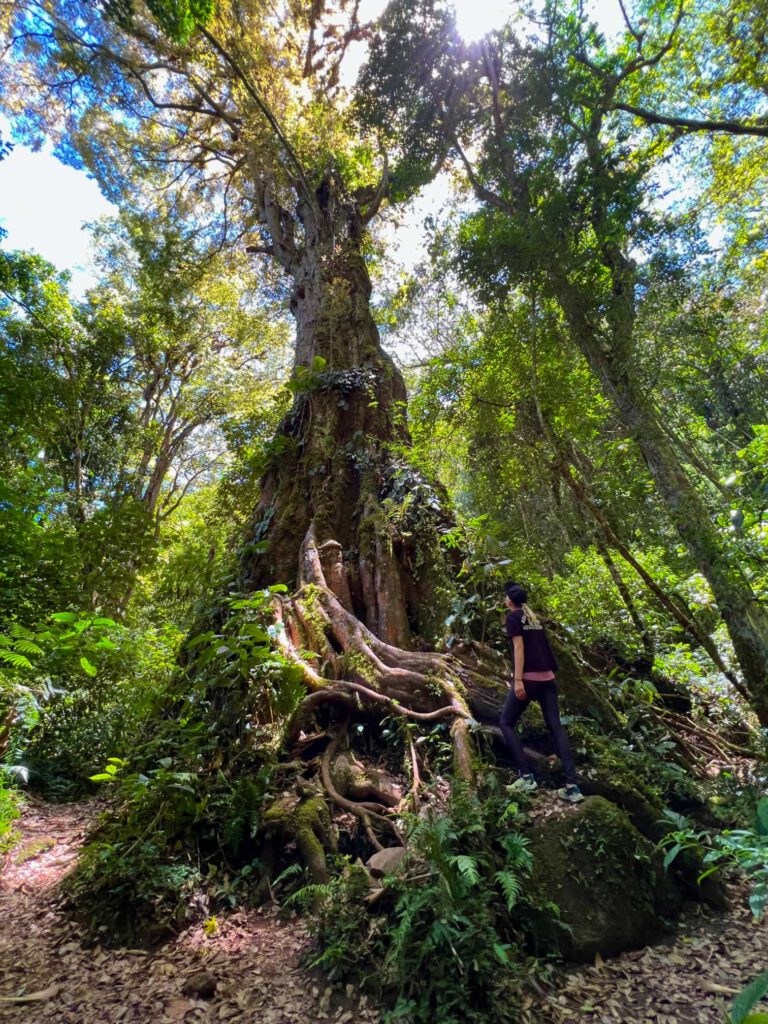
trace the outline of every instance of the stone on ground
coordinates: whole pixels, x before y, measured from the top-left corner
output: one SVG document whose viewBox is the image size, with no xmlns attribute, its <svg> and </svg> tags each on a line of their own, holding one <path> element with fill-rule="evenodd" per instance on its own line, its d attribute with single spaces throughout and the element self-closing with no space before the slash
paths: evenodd
<svg viewBox="0 0 768 1024">
<path fill-rule="evenodd" d="M 533 914 L 532 938 L 539 952 L 556 951 L 569 960 L 590 961 L 598 954 L 609 956 L 654 942 L 670 929 L 680 903 L 680 897 L 673 883 L 664 872 L 660 856 L 652 843 L 639 833 L 623 810 L 601 797 L 589 797 L 581 804 L 535 826 L 531 832 L 529 849 L 533 857 L 533 873 L 526 887 L 539 904 L 555 903 L 559 908 L 560 923 L 553 922 L 551 913 Z"/>
</svg>

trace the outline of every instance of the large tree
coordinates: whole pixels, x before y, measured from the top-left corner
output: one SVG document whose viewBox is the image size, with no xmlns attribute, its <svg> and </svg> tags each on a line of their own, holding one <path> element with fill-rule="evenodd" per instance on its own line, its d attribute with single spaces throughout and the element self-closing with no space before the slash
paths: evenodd
<svg viewBox="0 0 768 1024">
<path fill-rule="evenodd" d="M 358 141 L 349 130 L 348 105 L 339 78 L 344 55 L 366 31 L 357 20 L 357 5 L 234 3 L 192 5 L 33 3 L 3 5 L 13 58 L 5 63 L 5 93 L 15 99 L 20 132 L 68 132 L 67 152 L 76 151 L 106 186 L 124 198 L 137 161 L 196 196 L 219 233 L 217 244 L 246 246 L 256 261 L 274 261 L 289 278 L 289 302 L 296 324 L 293 407 L 280 430 L 275 459 L 265 474 L 251 539 L 266 542 L 264 554 L 249 561 L 244 571 L 252 583 L 296 580 L 299 548 L 312 523 L 321 549 L 339 571 L 338 595 L 382 638 L 407 647 L 412 631 L 425 633 L 439 578 L 435 547 L 395 529 L 382 511 L 382 500 L 421 486 L 428 494 L 422 508 L 438 504 L 426 483 L 411 479 L 392 446 L 408 444 L 403 379 L 383 349 L 370 310 L 371 284 L 364 254 L 366 228 L 392 189 L 386 162 L 373 141 Z M 398 191 L 406 196 L 420 178 L 418 170 Z M 418 560 L 422 570 L 418 579 L 406 566 Z M 423 524 L 432 534 L 441 514 L 430 524 L 426 510 Z"/>
<path fill-rule="evenodd" d="M 344 56 L 368 31 L 358 23 L 356 3 L 274 5 L 256 0 L 217 3 L 110 3 L 101 7 L 65 0 L 43 4 L 31 1 L 1 7 L 11 55 L 3 64 L 3 88 L 21 138 L 57 135 L 60 154 L 86 163 L 113 196 L 128 202 L 137 177 L 161 176 L 192 201 L 212 247 L 240 245 L 249 251 L 260 268 L 277 265 L 288 278 L 287 298 L 296 326 L 292 406 L 279 429 L 261 481 L 260 498 L 241 551 L 239 586 L 249 591 L 277 581 L 300 585 L 296 595 L 276 610 L 283 620 L 281 642 L 314 692 L 307 707 L 332 700 L 350 707 L 351 695 L 418 719 L 450 719 L 459 773 L 471 776 L 469 724 L 473 716 L 495 717 L 502 692 L 503 661 L 480 665 L 476 652 L 461 660 L 411 649 L 417 636 L 432 641 L 441 619 L 441 599 L 451 587 L 450 563 L 438 540 L 450 519 L 438 490 L 407 463 L 406 391 L 400 371 L 382 348 L 370 307 L 371 283 L 366 262 L 367 228 L 385 201 L 404 200 L 440 166 L 447 146 L 439 136 L 418 137 L 393 172 L 375 137 L 361 140 L 350 128 L 351 111 L 340 78 Z"/>
</svg>

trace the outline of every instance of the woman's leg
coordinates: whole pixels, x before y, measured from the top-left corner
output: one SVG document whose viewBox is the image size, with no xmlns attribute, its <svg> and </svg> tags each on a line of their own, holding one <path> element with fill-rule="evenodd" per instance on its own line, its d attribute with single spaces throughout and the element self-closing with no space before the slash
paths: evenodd
<svg viewBox="0 0 768 1024">
<path fill-rule="evenodd" d="M 515 728 L 516 724 L 530 702 L 528 697 L 522 700 L 515 695 L 514 689 L 510 689 L 500 716 L 500 727 L 505 741 L 510 750 L 517 772 L 522 775 L 530 774 L 531 770 L 525 756 L 522 741 Z"/>
<path fill-rule="evenodd" d="M 545 723 L 553 739 L 558 755 L 562 761 L 566 783 L 570 785 L 576 785 L 576 774 L 574 761 L 567 733 L 560 720 L 557 689 L 555 683 L 537 683 L 535 697 L 541 707 Z"/>
</svg>

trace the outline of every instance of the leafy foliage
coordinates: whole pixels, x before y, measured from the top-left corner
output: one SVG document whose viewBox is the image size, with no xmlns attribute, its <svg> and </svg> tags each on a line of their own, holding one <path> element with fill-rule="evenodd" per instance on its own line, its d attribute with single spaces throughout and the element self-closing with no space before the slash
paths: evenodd
<svg viewBox="0 0 768 1024">
<path fill-rule="evenodd" d="M 761 919 L 768 905 L 768 798 L 764 798 L 757 803 L 755 825 L 753 829 L 728 829 L 714 835 L 706 831 L 698 831 L 688 826 L 668 833 L 661 844 L 668 849 L 665 856 L 665 866 L 669 866 L 685 850 L 694 850 L 701 855 L 705 869 L 702 878 L 722 869 L 736 867 L 742 870 L 751 881 L 751 889 L 749 900 L 750 909 L 757 920 Z"/>
<path fill-rule="evenodd" d="M 507 799 L 491 779 L 485 801 L 457 790 L 446 808 L 409 821 L 407 871 L 384 878 L 382 894 L 371 904 L 367 874 L 350 864 L 327 886 L 308 886 L 298 891 L 289 901 L 311 909 L 318 954 L 313 960 L 335 980 L 357 979 L 392 1006 L 385 1019 L 454 1024 L 460 1020 L 485 1021 L 491 1008 L 497 1020 L 515 1020 L 516 987 L 523 981 L 527 969 L 523 938 L 526 910 L 525 878 L 531 866 L 524 838 L 516 828 L 520 807 Z"/>
</svg>

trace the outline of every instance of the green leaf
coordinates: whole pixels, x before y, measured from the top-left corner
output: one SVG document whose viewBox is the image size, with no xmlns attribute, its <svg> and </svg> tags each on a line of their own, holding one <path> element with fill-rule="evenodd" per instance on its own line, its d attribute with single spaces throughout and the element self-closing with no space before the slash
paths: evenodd
<svg viewBox="0 0 768 1024">
<path fill-rule="evenodd" d="M 215 635 L 214 633 L 209 631 L 195 636 L 186 645 L 186 649 L 191 650 L 213 639 Z"/>
<path fill-rule="evenodd" d="M 56 622 L 65 623 L 74 623 L 78 617 L 75 612 L 58 612 L 53 614 L 49 617 Z"/>
<path fill-rule="evenodd" d="M 30 661 L 23 655 L 17 652 L 5 649 L 0 647 L 0 661 L 4 661 L 13 667 L 19 669 L 30 669 L 33 667 Z"/>
<path fill-rule="evenodd" d="M 111 774 L 103 773 L 98 773 L 89 777 L 89 781 L 100 782 L 112 782 L 117 781 L 116 776 Z"/>
<path fill-rule="evenodd" d="M 85 656 L 81 656 L 79 660 L 81 667 L 86 674 L 91 677 L 96 677 L 98 670 Z"/>
<path fill-rule="evenodd" d="M 668 869 L 671 864 L 682 849 L 681 843 L 677 843 L 669 849 L 666 854 L 663 861 L 663 868 Z"/>
<path fill-rule="evenodd" d="M 731 1010 L 731 1018 L 732 1024 L 746 1024 L 746 1019 L 749 1012 L 768 992 L 768 971 L 760 975 L 735 998 Z"/>
<path fill-rule="evenodd" d="M 499 943 L 493 943 L 493 949 L 494 953 L 500 962 L 504 965 L 508 965 L 510 961 L 507 951 L 507 947 Z"/>
</svg>

